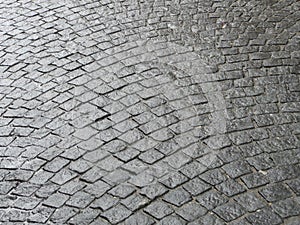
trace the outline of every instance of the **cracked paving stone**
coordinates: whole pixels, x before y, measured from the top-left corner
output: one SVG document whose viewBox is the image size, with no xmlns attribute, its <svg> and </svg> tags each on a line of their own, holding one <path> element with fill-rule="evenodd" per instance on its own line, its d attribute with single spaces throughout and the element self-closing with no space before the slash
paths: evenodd
<svg viewBox="0 0 300 225">
<path fill-rule="evenodd" d="M 160 201 L 157 201 L 153 202 L 148 206 L 144 209 L 144 211 L 157 219 L 161 219 L 168 215 L 170 215 L 174 210 L 167 204 Z"/>
<path fill-rule="evenodd" d="M 107 218 L 112 224 L 116 224 L 122 221 L 128 217 L 133 213 L 127 209 L 123 206 L 121 205 L 117 205 L 117 206 L 108 210 L 101 214 L 104 218 Z"/>
</svg>

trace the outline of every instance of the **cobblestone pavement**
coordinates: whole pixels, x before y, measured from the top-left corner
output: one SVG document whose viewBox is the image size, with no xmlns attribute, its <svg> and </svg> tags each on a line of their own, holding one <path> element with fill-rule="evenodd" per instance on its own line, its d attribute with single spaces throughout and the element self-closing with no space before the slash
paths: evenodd
<svg viewBox="0 0 300 225">
<path fill-rule="evenodd" d="M 100 224 L 149 225 L 153 224 L 230 225 L 296 225 L 300 224 L 300 156 L 299 147 L 300 95 L 299 74 L 300 42 L 300 2 L 296 0 L 211 0 L 100 0 L 0 0 L 0 224 Z"/>
</svg>

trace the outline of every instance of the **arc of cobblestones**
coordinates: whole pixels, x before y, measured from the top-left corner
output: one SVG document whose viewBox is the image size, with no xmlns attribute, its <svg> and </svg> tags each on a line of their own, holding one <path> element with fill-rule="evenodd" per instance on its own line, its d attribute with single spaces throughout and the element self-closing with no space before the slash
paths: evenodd
<svg viewBox="0 0 300 225">
<path fill-rule="evenodd" d="M 165 224 L 199 225 L 204 224 L 252 224 L 298 224 L 300 212 L 299 189 L 299 42 L 299 4 L 296 0 L 286 1 L 252 0 L 248 1 L 156 0 L 143 1 L 139 0 L 122 1 L 68 0 L 60 1 L 0 0 L 0 223 L 7 224 Z"/>
<path fill-rule="evenodd" d="M 207 160 L 213 162 L 216 155 L 216 150 L 218 147 L 215 142 L 218 137 L 226 132 L 226 108 L 224 98 L 217 83 L 210 70 L 209 66 L 204 63 L 197 54 L 193 53 L 189 48 L 171 43 L 167 43 L 162 40 L 157 40 L 153 41 L 136 41 L 134 44 L 130 43 L 121 46 L 125 49 L 128 56 L 125 61 L 137 60 L 136 66 L 147 66 L 144 64 L 150 64 L 149 70 L 151 69 L 151 65 L 163 70 L 165 74 L 175 72 L 179 72 L 182 77 L 188 79 L 188 83 L 182 85 L 186 86 L 189 85 L 194 86 L 195 89 L 199 89 L 197 94 L 203 94 L 208 102 L 209 103 L 203 106 L 206 107 L 205 113 L 209 112 L 211 121 L 205 126 L 199 126 L 205 138 L 208 138 L 207 143 L 211 149 L 210 156 Z M 157 90 L 162 94 L 174 91 L 181 90 L 180 78 L 173 74 L 173 81 L 169 82 L 167 87 L 160 86 L 161 81 L 157 80 L 158 84 Z M 201 114 L 198 110 L 190 96 L 187 95 L 188 105 L 193 108 L 196 119 Z M 103 68 L 106 72 L 114 71 L 115 63 Z M 109 58 L 113 57 L 118 54 L 117 50 L 112 49 L 113 55 L 110 55 Z M 117 58 L 112 62 L 118 62 L 123 59 Z M 172 54 L 168 54 L 164 56 L 159 56 L 166 54 L 163 52 L 172 52 Z M 210 141 L 208 137 L 211 137 L 213 141 Z M 137 46 L 131 49 L 130 46 Z M 138 55 L 134 54 L 138 51 Z M 203 88 L 206 92 L 202 92 Z"/>
</svg>

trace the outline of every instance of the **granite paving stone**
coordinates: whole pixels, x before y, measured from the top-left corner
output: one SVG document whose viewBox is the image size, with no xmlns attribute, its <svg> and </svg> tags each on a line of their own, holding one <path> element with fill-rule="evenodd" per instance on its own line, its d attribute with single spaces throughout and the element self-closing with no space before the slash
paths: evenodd
<svg viewBox="0 0 300 225">
<path fill-rule="evenodd" d="M 133 224 L 251 225 L 299 224 L 300 163 L 299 152 L 300 143 L 299 26 L 300 22 L 299 1 L 254 0 L 228 1 L 212 0 L 173 1 L 161 0 L 112 0 L 58 1 L 0 0 L 0 224 L 104 224 Z"/>
</svg>

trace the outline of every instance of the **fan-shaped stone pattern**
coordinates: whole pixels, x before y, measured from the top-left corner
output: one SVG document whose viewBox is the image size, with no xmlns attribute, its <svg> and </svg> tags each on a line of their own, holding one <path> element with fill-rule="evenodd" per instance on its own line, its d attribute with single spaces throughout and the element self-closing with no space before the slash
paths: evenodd
<svg viewBox="0 0 300 225">
<path fill-rule="evenodd" d="M 0 2 L 0 196 L 0 223 L 79 224 L 243 224 L 295 224 L 299 219 L 299 78 L 299 3 L 295 1 L 164 1 L 93 1 L 54 0 L 46 1 L 9 0 Z"/>
</svg>

